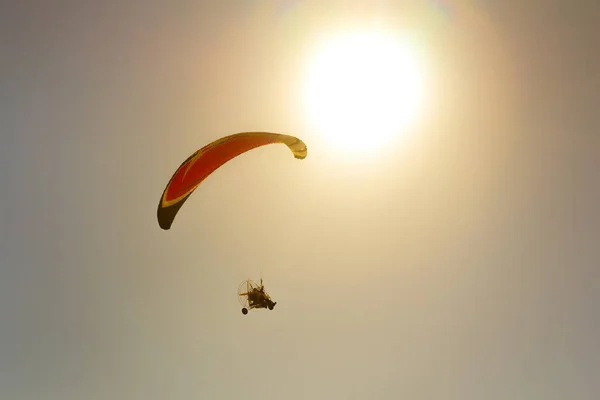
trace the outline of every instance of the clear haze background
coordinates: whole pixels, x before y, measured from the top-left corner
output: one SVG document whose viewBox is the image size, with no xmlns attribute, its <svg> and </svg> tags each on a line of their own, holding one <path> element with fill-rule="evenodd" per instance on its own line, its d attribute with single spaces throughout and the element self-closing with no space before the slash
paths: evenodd
<svg viewBox="0 0 600 400">
<path fill-rule="evenodd" d="M 24 1 L 2 2 L 0 12 L 0 399 L 103 399 L 495 399 L 592 400 L 600 397 L 600 272 L 600 96 L 600 9 L 596 1 L 411 1 L 103 1 Z M 366 160 L 341 159 L 306 122 L 301 96 L 305 66 L 313 46 L 334 30 L 358 28 L 373 21 L 409 31 L 427 58 L 430 98 L 409 142 Z M 226 165 L 205 182 L 184 207 L 170 232 L 159 230 L 155 209 L 164 186 L 182 160 L 207 142 L 230 133 L 250 130 L 283 131 L 304 138 L 310 150 L 306 161 L 295 161 L 284 147 L 261 148 Z M 278 307 L 243 316 L 235 294 L 239 282 L 262 275 Z"/>
</svg>

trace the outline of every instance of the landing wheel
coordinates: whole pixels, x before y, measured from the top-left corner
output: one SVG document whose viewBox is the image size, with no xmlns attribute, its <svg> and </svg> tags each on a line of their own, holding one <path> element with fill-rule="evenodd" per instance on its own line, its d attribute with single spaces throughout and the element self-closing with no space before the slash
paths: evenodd
<svg viewBox="0 0 600 400">
<path fill-rule="evenodd" d="M 244 315 L 248 314 L 248 309 L 244 307 L 243 309 L 242 307 L 242 312 Z"/>
<path fill-rule="evenodd" d="M 269 310 L 273 310 L 274 306 L 274 304 L 269 304 L 268 307 Z"/>
</svg>

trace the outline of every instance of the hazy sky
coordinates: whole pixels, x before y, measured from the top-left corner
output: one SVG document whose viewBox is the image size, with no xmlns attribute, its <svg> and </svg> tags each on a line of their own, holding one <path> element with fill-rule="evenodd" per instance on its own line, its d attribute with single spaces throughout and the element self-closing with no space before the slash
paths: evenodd
<svg viewBox="0 0 600 400">
<path fill-rule="evenodd" d="M 444 7 L 425 1 L 281 1 L 269 0 L 159 1 L 17 0 L 0 4 L 0 294 L 0 398 L 8 400 L 371 399 L 594 400 L 600 398 L 600 113 L 600 8 L 597 1 L 445 1 Z M 314 45 L 340 27 L 359 28 L 374 21 L 409 32 L 427 59 L 429 99 L 409 141 L 376 157 L 358 160 L 336 157 L 307 122 L 301 98 L 304 71 Z M 219 136 L 250 130 L 280 131 L 303 137 L 310 151 L 305 161 L 295 161 L 284 147 L 261 148 L 223 167 L 192 196 L 169 232 L 157 227 L 156 208 L 162 189 L 177 166 L 193 151 Z M 261 275 L 278 307 L 242 315 L 235 293 L 239 282 Z"/>
</svg>

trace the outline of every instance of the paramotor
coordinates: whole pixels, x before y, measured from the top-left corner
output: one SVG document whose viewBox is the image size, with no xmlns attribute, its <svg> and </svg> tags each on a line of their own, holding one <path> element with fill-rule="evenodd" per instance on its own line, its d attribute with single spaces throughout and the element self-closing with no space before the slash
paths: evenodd
<svg viewBox="0 0 600 400">
<path fill-rule="evenodd" d="M 265 291 L 261 278 L 260 285 L 251 280 L 242 281 L 238 289 L 238 298 L 242 307 L 242 312 L 245 316 L 250 309 L 267 308 L 272 311 L 276 304 Z"/>
</svg>

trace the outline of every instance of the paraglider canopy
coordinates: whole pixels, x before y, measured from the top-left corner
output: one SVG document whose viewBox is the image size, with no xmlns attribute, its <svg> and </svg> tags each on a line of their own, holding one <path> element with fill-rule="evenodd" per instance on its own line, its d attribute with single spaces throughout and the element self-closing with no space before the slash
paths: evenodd
<svg viewBox="0 0 600 400">
<path fill-rule="evenodd" d="M 157 216 L 159 225 L 162 229 L 169 230 L 179 210 L 188 198 L 201 183 L 205 179 L 213 172 L 228 161 L 248 151 L 265 145 L 281 143 L 286 145 L 297 159 L 304 159 L 307 155 L 307 148 L 304 142 L 293 136 L 275 133 L 263 132 L 243 132 L 224 137 L 213 142 L 198 150 L 185 160 L 175 172 L 165 188 L 158 205 Z"/>
</svg>

